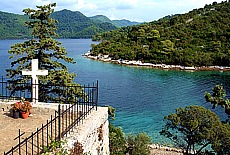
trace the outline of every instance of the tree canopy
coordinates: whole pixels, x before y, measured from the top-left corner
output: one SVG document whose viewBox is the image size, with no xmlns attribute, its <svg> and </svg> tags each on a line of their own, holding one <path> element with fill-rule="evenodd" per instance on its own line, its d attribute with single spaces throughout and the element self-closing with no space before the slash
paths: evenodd
<svg viewBox="0 0 230 155">
<path fill-rule="evenodd" d="M 176 109 L 176 112 L 164 117 L 166 124 L 160 133 L 170 139 L 179 147 L 186 150 L 186 154 L 192 153 L 193 154 L 198 154 L 202 152 L 202 150 L 208 146 L 211 146 L 214 150 L 214 151 L 218 153 L 222 153 L 228 151 L 230 134 L 230 126 L 222 123 L 217 115 L 209 110 L 205 108 L 198 106 L 186 106 L 188 107 Z"/>
<path fill-rule="evenodd" d="M 114 59 L 139 60 L 145 62 L 174 65 L 191 66 L 211 66 L 215 65 L 222 66 L 229 66 L 230 62 L 230 30 L 229 25 L 230 19 L 228 15 L 230 14 L 230 2 L 225 1 L 217 4 L 215 3 L 207 5 L 203 8 L 193 10 L 185 14 L 175 15 L 148 23 L 132 26 L 124 27 L 97 35 L 92 38 L 95 40 L 100 40 L 101 43 L 92 47 L 91 55 L 96 55 L 100 54 L 108 55 Z"/>
<path fill-rule="evenodd" d="M 43 83 L 41 90 L 39 95 L 46 101 L 51 100 L 55 95 L 48 96 L 47 92 L 55 94 L 62 94 L 64 98 L 72 97 L 76 95 L 81 95 L 81 89 L 72 90 L 72 92 L 68 94 L 64 88 L 59 88 L 62 86 L 80 86 L 73 81 L 76 75 L 73 73 L 69 73 L 65 63 L 75 63 L 73 58 L 68 57 L 66 50 L 62 45 L 61 47 L 61 43 L 52 38 L 58 36 L 55 31 L 57 30 L 57 20 L 50 18 L 51 13 L 54 11 L 53 7 L 55 7 L 57 3 L 41 6 L 37 6 L 37 10 L 31 9 L 30 8 L 22 10 L 30 17 L 30 20 L 25 23 L 26 27 L 32 29 L 32 34 L 33 38 L 22 43 L 17 43 L 11 47 L 11 49 L 7 52 L 11 54 L 10 59 L 13 59 L 11 63 L 11 69 L 6 69 L 7 73 L 7 77 L 9 77 L 14 85 L 12 85 L 12 89 L 27 89 L 25 88 L 18 88 L 17 83 L 20 82 L 28 82 L 31 77 L 23 76 L 20 72 L 25 69 L 31 70 L 31 59 L 38 59 L 39 63 L 39 69 L 45 69 L 49 71 L 48 76 L 39 76 L 39 81 Z M 53 86 L 56 85 L 60 86 L 58 89 L 54 88 L 50 89 L 49 86 Z"/>
<path fill-rule="evenodd" d="M 52 12 L 50 17 L 56 20 L 58 20 L 57 26 L 58 26 L 57 34 L 59 35 L 59 38 L 76 38 L 74 39 L 83 38 L 92 38 L 92 36 L 98 34 L 96 33 L 100 33 L 117 29 L 118 27 L 134 25 L 135 24 L 140 24 L 140 23 L 121 20 L 119 20 L 113 21 L 104 16 L 98 15 L 99 16 L 90 17 L 86 17 L 85 15 L 78 11 L 73 11 L 65 9 L 63 10 Z M 29 20 L 29 16 L 27 14 L 21 15 L 11 13 L 3 12 L 0 11 L 0 39 L 20 39 L 31 38 L 31 30 L 24 27 L 24 23 Z M 107 21 L 103 20 L 104 19 L 100 20 L 100 16 L 107 19 Z"/>
<path fill-rule="evenodd" d="M 121 127 L 115 127 L 110 121 L 109 126 L 109 140 L 110 154 L 113 155 L 123 155 L 128 153 L 130 155 L 149 155 L 150 151 L 149 145 L 151 142 L 151 140 L 149 136 L 145 133 L 139 133 L 136 135 L 130 134 L 127 136 L 125 136 L 124 132 L 123 132 Z M 108 106 L 108 110 L 109 120 L 111 121 L 115 119 L 115 113 L 116 109 L 111 106 Z"/>
<path fill-rule="evenodd" d="M 213 93 L 211 94 L 207 92 L 205 92 L 204 96 L 207 102 L 210 102 L 213 106 L 212 108 L 214 109 L 216 106 L 220 106 L 224 108 L 225 109 L 225 113 L 229 116 L 227 117 L 230 118 L 230 104 L 229 99 L 225 98 L 226 96 L 226 92 L 223 87 L 222 85 L 217 85 L 212 88 Z M 228 119 L 227 121 L 229 121 Z"/>
<path fill-rule="evenodd" d="M 130 155 L 149 155 L 150 153 L 149 145 L 151 142 L 151 140 L 149 136 L 145 133 L 138 133 L 137 135 L 129 134 L 126 139 L 128 146 L 127 151 L 129 154 Z"/>
</svg>

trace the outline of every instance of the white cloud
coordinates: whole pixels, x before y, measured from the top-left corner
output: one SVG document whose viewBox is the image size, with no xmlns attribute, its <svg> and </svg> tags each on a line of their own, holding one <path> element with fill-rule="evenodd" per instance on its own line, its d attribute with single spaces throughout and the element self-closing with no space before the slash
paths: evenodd
<svg viewBox="0 0 230 155">
<path fill-rule="evenodd" d="M 116 9 L 121 10 L 127 10 L 137 7 L 137 0 L 116 0 L 118 1 L 113 1 L 113 5 L 111 6 L 114 6 Z"/>
<path fill-rule="evenodd" d="M 53 2 L 50 1 L 52 0 L 35 0 L 36 4 L 40 6 L 43 5 L 47 5 Z"/>
<path fill-rule="evenodd" d="M 95 3 L 86 1 L 84 0 L 75 0 L 74 6 L 72 3 L 71 11 L 72 10 L 79 11 L 83 13 L 84 14 L 85 12 L 89 12 L 93 10 L 96 10 L 97 9 L 97 5 Z"/>
<path fill-rule="evenodd" d="M 84 6 L 84 0 L 77 0 L 77 4 L 79 8 L 85 7 Z"/>
</svg>

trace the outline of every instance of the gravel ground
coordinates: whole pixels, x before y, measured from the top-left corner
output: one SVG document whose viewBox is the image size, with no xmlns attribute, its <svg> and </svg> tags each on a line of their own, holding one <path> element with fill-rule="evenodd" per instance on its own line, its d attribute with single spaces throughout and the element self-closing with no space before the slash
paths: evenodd
<svg viewBox="0 0 230 155">
<path fill-rule="evenodd" d="M 15 119 L 11 116 L 10 109 L 11 108 L 10 103 L 4 104 L 6 103 L 0 103 L 0 150 L 0 154 L 4 154 L 4 151 L 8 151 L 14 146 L 18 143 L 18 139 L 14 139 L 18 137 L 18 131 L 20 128 L 21 132 L 22 133 L 26 133 L 22 136 L 22 140 L 23 139 L 28 136 L 38 128 L 40 128 L 43 123 L 44 125 L 53 113 L 54 115 L 54 109 L 49 108 L 33 107 L 32 112 L 31 110 L 32 116 L 30 116 L 26 119 L 22 119 L 22 118 Z"/>
</svg>

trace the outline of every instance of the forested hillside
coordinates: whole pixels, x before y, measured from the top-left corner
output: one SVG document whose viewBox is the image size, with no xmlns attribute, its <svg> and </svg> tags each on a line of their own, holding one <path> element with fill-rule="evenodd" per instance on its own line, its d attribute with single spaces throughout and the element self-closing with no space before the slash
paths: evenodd
<svg viewBox="0 0 230 155">
<path fill-rule="evenodd" d="M 58 25 L 57 23 L 58 28 L 57 32 L 59 36 L 59 38 L 90 38 L 98 33 L 100 33 L 116 29 L 118 28 L 109 23 L 97 23 L 92 20 L 81 13 L 77 11 L 61 10 L 63 11 L 57 11 L 52 14 L 51 17 L 57 20 L 58 20 Z M 18 39 L 31 38 L 31 34 L 29 29 L 24 26 L 24 23 L 29 20 L 28 16 L 24 15 L 20 15 L 9 13 L 4 12 L 0 12 L 0 39 Z"/>
<path fill-rule="evenodd" d="M 101 23 L 109 23 L 113 24 L 112 21 L 113 20 L 111 20 L 107 17 L 103 15 L 98 15 L 90 17 L 89 16 L 90 19 L 96 22 Z"/>
<path fill-rule="evenodd" d="M 115 21 L 115 23 L 106 17 L 101 15 L 93 17 L 87 17 L 80 12 L 78 11 L 72 11 L 64 9 L 64 10 L 54 12 L 51 16 L 53 18 L 57 20 L 58 20 L 58 28 L 57 32 L 59 36 L 59 38 L 92 38 L 92 36 L 97 34 L 100 33 L 117 29 L 119 27 L 124 26 L 136 24 L 138 24 L 139 23 L 135 22 L 126 21 L 125 24 L 123 20 L 121 20 Z M 1 12 L 0 10 L 0 39 L 18 39 L 31 38 L 31 34 L 29 29 L 24 26 L 24 23 L 29 20 L 28 16 L 24 15 L 20 15 L 11 13 Z M 101 19 L 100 21 L 100 17 L 104 17 Z M 105 22 L 104 19 L 108 19 Z M 118 27 L 116 25 L 120 25 Z"/>
<path fill-rule="evenodd" d="M 26 15 L 16 15 L 16 14 L 1 12 L 0 10 L 0 39 L 7 39 L 16 38 L 14 39 L 22 38 L 26 38 L 30 36 L 29 30 L 26 28 L 24 26 L 25 21 L 29 19 Z"/>
<path fill-rule="evenodd" d="M 129 26 L 138 25 L 141 23 L 137 22 L 132 22 L 128 20 L 123 19 L 121 20 L 113 20 L 113 23 L 116 27 L 121 28 L 119 27 Z"/>
<path fill-rule="evenodd" d="M 94 22 L 94 21 L 84 15 L 78 11 L 74 11 L 66 10 L 67 9 L 64 10 L 55 12 L 50 16 L 53 18 L 57 20 L 58 20 L 58 30 L 57 32 L 60 38 L 90 38 L 97 33 L 99 33 L 116 29 L 118 28 L 109 23 L 102 23 L 104 24 Z"/>
<path fill-rule="evenodd" d="M 101 40 L 100 44 L 92 46 L 92 55 L 105 54 L 109 54 L 114 59 L 141 60 L 142 62 L 161 63 L 174 65 L 193 66 L 209 66 L 213 65 L 226 66 L 230 66 L 230 2 L 224 1 L 226 2 L 219 3 L 213 2 L 213 3 L 202 8 L 196 9 L 184 14 L 172 16 L 148 23 L 145 23 L 140 25 L 124 27 L 92 37 L 95 40 Z"/>
<path fill-rule="evenodd" d="M 96 22 L 103 23 L 110 23 L 117 27 L 118 28 L 126 26 L 131 26 L 141 24 L 138 22 L 132 22 L 128 20 L 123 19 L 121 20 L 111 20 L 107 17 L 102 15 L 97 15 L 89 18 Z"/>
</svg>

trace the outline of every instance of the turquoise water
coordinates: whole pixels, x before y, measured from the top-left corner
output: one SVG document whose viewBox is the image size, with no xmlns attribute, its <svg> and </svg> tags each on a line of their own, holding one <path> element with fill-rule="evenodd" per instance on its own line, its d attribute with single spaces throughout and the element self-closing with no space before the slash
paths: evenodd
<svg viewBox="0 0 230 155">
<path fill-rule="evenodd" d="M 173 71 L 166 71 L 146 68 L 122 66 L 113 64 L 90 60 L 82 57 L 82 54 L 88 51 L 92 42 L 90 39 L 66 39 L 64 40 L 60 40 L 66 48 L 70 56 L 74 58 L 77 63 L 75 64 L 68 65 L 70 72 L 75 72 L 77 75 L 75 81 L 79 83 L 84 84 L 95 82 L 97 79 L 99 82 L 99 104 L 103 106 L 107 105 L 111 105 L 117 109 L 116 119 L 113 123 L 116 125 L 121 126 L 123 130 L 126 134 L 132 133 L 145 132 L 151 137 L 153 142 L 168 143 L 168 140 L 158 134 L 164 124 L 163 117 L 175 111 L 176 108 L 180 107 L 184 107 L 188 105 L 200 105 L 210 109 L 212 106 L 205 102 L 203 95 L 205 91 L 211 91 L 211 88 L 216 84 L 223 84 L 229 95 L 230 93 L 230 73 L 226 72 L 195 72 Z M 1 75 L 5 75 L 4 69 L 10 67 L 10 62 L 8 59 L 7 51 L 10 47 L 10 45 L 23 40 L 0 40 L 0 50 L 1 58 L 0 65 Z M 224 119 L 225 116 L 222 109 L 216 109 L 215 112 Z"/>
</svg>

